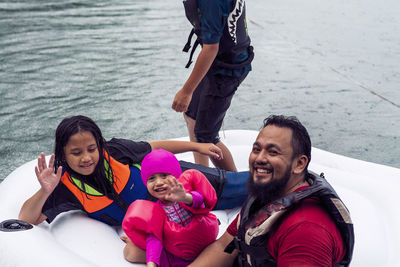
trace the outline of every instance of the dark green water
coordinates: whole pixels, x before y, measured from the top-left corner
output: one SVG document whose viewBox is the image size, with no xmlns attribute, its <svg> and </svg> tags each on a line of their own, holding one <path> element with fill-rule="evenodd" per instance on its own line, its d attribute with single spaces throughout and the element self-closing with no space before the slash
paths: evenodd
<svg viewBox="0 0 400 267">
<path fill-rule="evenodd" d="M 0 181 L 18 166 L 37 157 L 40 152 L 52 153 L 54 129 L 65 116 L 83 114 L 92 117 L 101 127 L 106 138 L 121 137 L 142 140 L 164 139 L 186 135 L 186 129 L 181 115 L 169 109 L 174 95 L 190 73 L 184 67 L 188 56 L 181 51 L 191 27 L 184 17 L 181 1 L 142 0 L 126 1 L 32 1 L 0 2 Z M 362 7 L 358 1 L 303 1 L 253 0 L 247 2 L 249 31 L 256 53 L 252 71 L 237 93 L 224 123 L 224 129 L 259 129 L 264 118 L 272 113 L 296 115 L 309 129 L 315 147 L 363 160 L 400 167 L 400 34 L 399 3 L 393 0 L 380 2 L 365 0 Z"/>
</svg>

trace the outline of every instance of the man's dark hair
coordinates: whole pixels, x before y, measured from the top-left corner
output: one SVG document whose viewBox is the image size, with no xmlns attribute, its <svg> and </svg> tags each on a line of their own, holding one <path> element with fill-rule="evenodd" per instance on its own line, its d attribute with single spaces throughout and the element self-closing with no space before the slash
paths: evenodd
<svg viewBox="0 0 400 267">
<path fill-rule="evenodd" d="M 304 154 L 308 158 L 308 162 L 305 170 L 306 172 L 309 163 L 311 159 L 311 142 L 310 137 L 306 129 L 295 116 L 271 115 L 264 120 L 264 128 L 269 125 L 273 125 L 282 128 L 288 128 L 292 130 L 292 138 L 291 142 L 293 150 L 293 158 Z"/>
</svg>

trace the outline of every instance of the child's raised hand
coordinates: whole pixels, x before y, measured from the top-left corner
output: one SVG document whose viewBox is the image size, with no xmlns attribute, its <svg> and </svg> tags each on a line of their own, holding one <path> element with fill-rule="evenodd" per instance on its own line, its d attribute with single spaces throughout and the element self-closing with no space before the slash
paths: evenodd
<svg viewBox="0 0 400 267">
<path fill-rule="evenodd" d="M 45 157 L 45 153 L 44 155 L 43 151 L 38 159 L 38 164 L 35 168 L 35 172 L 38 180 L 43 190 L 47 193 L 52 193 L 55 188 L 59 182 L 61 177 L 62 169 L 61 165 L 57 170 L 57 173 L 54 173 L 53 169 L 54 167 L 54 158 L 55 158 L 54 154 L 51 155 L 48 167 L 47 165 Z"/>
<path fill-rule="evenodd" d="M 212 143 L 196 143 L 199 145 L 198 150 L 197 152 L 214 158 L 218 160 L 224 159 L 223 158 L 223 154 L 221 149 L 217 146 Z"/>
<path fill-rule="evenodd" d="M 192 200 L 192 198 L 190 194 L 186 193 L 186 192 L 182 184 L 176 178 L 172 177 L 168 177 L 169 193 L 165 196 L 166 200 L 173 202 L 183 202 L 187 204 L 191 204 Z"/>
</svg>

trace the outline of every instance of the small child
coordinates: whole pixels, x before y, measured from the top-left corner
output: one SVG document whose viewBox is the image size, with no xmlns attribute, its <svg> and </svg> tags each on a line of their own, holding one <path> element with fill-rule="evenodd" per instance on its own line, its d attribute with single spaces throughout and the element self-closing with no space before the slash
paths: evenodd
<svg viewBox="0 0 400 267">
<path fill-rule="evenodd" d="M 134 245 L 126 246 L 125 250 L 136 250 L 131 255 L 138 255 L 145 250 L 147 266 L 188 266 L 202 250 L 216 239 L 218 232 L 218 222 L 216 216 L 210 212 L 216 203 L 217 199 L 215 190 L 202 173 L 193 169 L 188 170 L 182 173 L 179 163 L 173 153 L 160 149 L 155 149 L 144 158 L 141 165 L 141 174 L 143 181 L 151 195 L 159 200 L 155 203 L 145 200 L 137 200 L 131 204 L 124 218 L 122 226 L 125 232 Z M 124 251 L 126 260 L 136 262 L 144 262 L 143 258 L 138 257 L 134 258 L 126 256 L 131 252 Z"/>
</svg>

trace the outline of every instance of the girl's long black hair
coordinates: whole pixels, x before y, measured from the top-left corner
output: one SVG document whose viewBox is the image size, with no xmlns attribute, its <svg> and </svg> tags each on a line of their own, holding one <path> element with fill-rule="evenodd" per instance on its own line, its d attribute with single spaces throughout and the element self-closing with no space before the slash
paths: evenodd
<svg viewBox="0 0 400 267">
<path fill-rule="evenodd" d="M 110 158 L 105 158 L 103 151 L 106 151 L 108 156 L 108 151 L 105 140 L 103 137 L 100 129 L 92 119 L 81 115 L 75 116 L 64 118 L 56 129 L 55 138 L 55 156 L 54 171 L 56 171 L 60 165 L 72 176 L 80 180 L 82 184 L 85 183 L 89 184 L 105 195 L 112 198 L 116 193 L 113 186 L 113 175 L 111 167 L 106 169 L 104 162 L 106 160 L 109 167 Z M 65 160 L 65 156 L 64 149 L 68 142 L 70 137 L 73 135 L 82 132 L 89 132 L 93 134 L 97 144 L 99 155 L 99 160 L 93 173 L 87 177 L 73 171 L 68 165 Z"/>
</svg>

